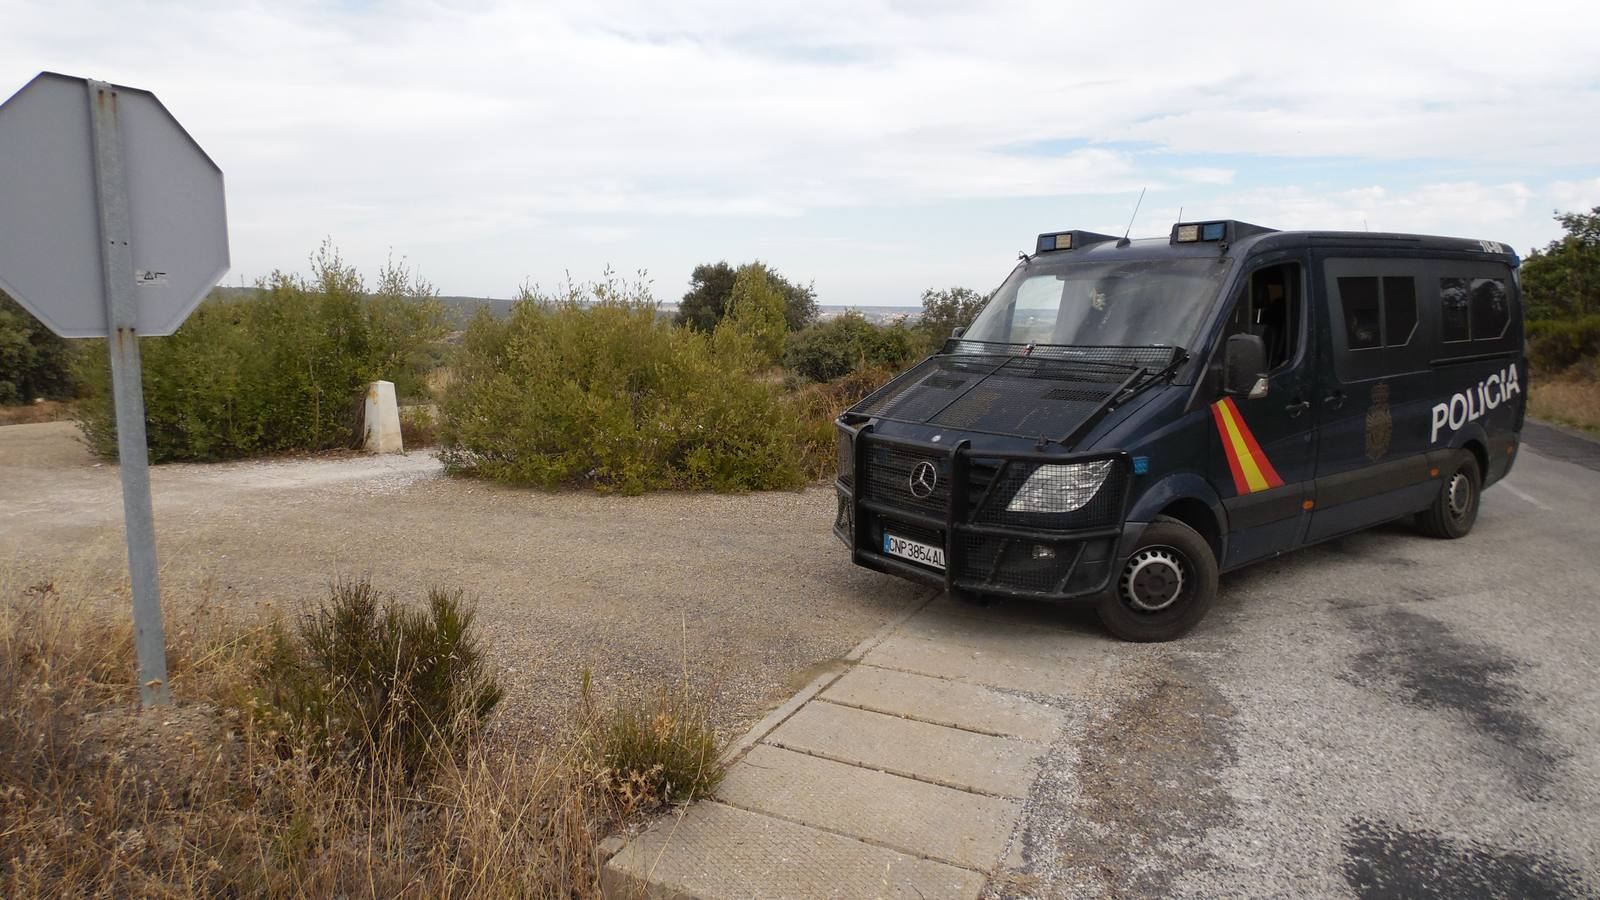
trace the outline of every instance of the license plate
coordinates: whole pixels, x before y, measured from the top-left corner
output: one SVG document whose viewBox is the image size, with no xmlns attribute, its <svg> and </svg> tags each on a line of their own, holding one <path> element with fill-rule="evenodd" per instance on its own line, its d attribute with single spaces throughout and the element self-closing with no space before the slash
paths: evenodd
<svg viewBox="0 0 1600 900">
<path fill-rule="evenodd" d="M 945 553 L 943 548 L 884 533 L 883 540 L 883 552 L 887 555 L 897 556 L 920 564 L 940 569 L 945 569 Z"/>
</svg>

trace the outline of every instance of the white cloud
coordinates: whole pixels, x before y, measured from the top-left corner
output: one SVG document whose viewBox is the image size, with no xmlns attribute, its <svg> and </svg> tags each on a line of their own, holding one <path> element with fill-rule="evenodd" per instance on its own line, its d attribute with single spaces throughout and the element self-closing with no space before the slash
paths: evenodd
<svg viewBox="0 0 1600 900">
<path fill-rule="evenodd" d="M 789 221 L 828 210 L 893 209 L 913 228 L 927 205 L 1060 197 L 1086 208 L 1175 183 L 1191 199 L 1260 212 L 1263 219 L 1347 226 L 1363 214 L 1376 227 L 1495 225 L 1494 214 L 1525 221 L 1534 186 L 1560 180 L 1560 204 L 1580 206 L 1600 141 L 1600 10 L 1587 3 L 1523 4 L 1514 16 L 1492 5 L 1348 3 L 1315 12 L 1279 3 L 1109 5 L 1010 2 L 988 5 L 827 0 L 791 6 L 728 1 L 633 5 L 404 2 L 331 6 L 304 0 L 236 4 L 60 2 L 9 4 L 0 33 L 0 91 L 48 68 L 153 88 L 228 171 L 237 269 L 254 272 L 297 258 L 324 233 L 361 252 L 380 247 L 417 248 L 445 288 L 486 292 L 519 281 L 525 261 L 481 258 L 493 240 L 533 247 L 554 228 L 580 244 L 631 232 L 642 218 L 667 220 L 681 234 L 751 229 L 712 220 Z M 1251 159 L 1356 161 L 1372 170 L 1356 184 L 1290 177 L 1304 188 L 1261 187 Z M 1396 174 L 1395 161 L 1439 167 L 1437 177 Z M 936 271 L 949 250 L 926 250 L 922 261 Z M 1062 145 L 1056 154 L 1012 152 L 1028 145 Z"/>
</svg>

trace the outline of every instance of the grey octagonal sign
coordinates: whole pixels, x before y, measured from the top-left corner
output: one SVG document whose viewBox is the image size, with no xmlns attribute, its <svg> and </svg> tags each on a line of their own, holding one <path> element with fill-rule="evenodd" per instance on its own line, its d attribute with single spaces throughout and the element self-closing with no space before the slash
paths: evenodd
<svg viewBox="0 0 1600 900">
<path fill-rule="evenodd" d="M 87 80 L 43 72 L 0 106 L 0 287 L 62 337 L 100 337 L 108 334 L 108 316 L 100 253 L 100 229 Z M 116 86 L 117 115 L 128 200 L 129 242 L 135 273 L 138 334 L 171 334 L 229 269 L 223 173 L 151 92 Z"/>
</svg>

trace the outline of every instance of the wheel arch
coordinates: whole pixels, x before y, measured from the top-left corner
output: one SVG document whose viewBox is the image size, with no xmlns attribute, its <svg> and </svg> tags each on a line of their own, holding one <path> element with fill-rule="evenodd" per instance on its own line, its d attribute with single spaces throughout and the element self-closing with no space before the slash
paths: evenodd
<svg viewBox="0 0 1600 900">
<path fill-rule="evenodd" d="M 1149 523 L 1162 516 L 1173 518 L 1194 530 L 1207 542 L 1219 564 L 1225 557 L 1227 538 L 1226 516 L 1219 498 L 1206 480 L 1192 473 L 1180 473 L 1162 480 L 1145 491 L 1130 508 L 1128 522 Z M 1138 535 L 1134 535 L 1122 548 L 1124 559 L 1137 544 Z"/>
</svg>

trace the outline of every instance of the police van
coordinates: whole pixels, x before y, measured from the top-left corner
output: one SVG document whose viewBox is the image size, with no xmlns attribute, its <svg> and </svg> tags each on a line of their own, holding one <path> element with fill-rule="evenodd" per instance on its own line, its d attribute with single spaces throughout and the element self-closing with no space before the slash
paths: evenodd
<svg viewBox="0 0 1600 900">
<path fill-rule="evenodd" d="M 957 597 L 1092 601 L 1109 632 L 1134 642 L 1170 640 L 1194 627 L 1214 601 L 1219 573 L 1405 516 L 1432 537 L 1459 538 L 1472 530 L 1483 488 L 1508 474 L 1518 450 L 1527 379 L 1516 255 L 1498 242 L 1400 234 L 1280 231 L 1236 221 L 1177 223 L 1166 238 L 1132 240 L 1078 230 L 1040 235 L 970 327 L 840 416 L 836 531 L 860 566 L 941 586 Z"/>
</svg>

